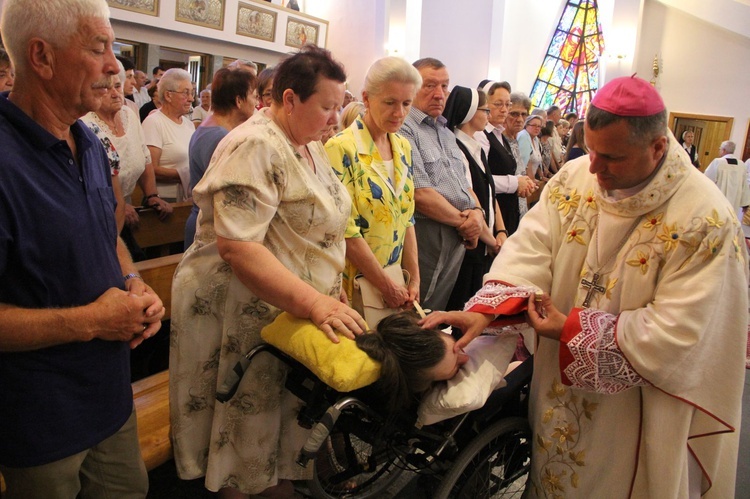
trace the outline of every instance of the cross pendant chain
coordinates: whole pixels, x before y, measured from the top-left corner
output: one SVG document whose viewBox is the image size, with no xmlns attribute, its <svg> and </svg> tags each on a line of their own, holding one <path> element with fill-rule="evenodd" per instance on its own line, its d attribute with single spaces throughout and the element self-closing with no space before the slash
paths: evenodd
<svg viewBox="0 0 750 499">
<path fill-rule="evenodd" d="M 588 290 L 587 294 L 583 302 L 583 306 L 587 309 L 590 305 L 590 303 L 594 293 L 606 293 L 606 288 L 598 283 L 599 279 L 601 277 L 599 273 L 594 273 L 593 276 L 592 281 L 589 281 L 584 278 L 581 281 L 581 285 Z"/>
<path fill-rule="evenodd" d="M 617 248 L 622 248 L 635 230 L 643 216 L 637 218 L 629 229 L 624 235 L 621 241 L 616 245 L 615 250 L 607 259 L 603 265 L 592 266 L 592 270 L 595 268 L 591 282 L 583 277 L 580 282 L 581 286 L 588 290 L 585 298 L 583 302 L 583 307 L 588 308 L 595 293 L 606 293 L 606 288 L 599 283 L 599 279 L 603 276 L 599 273 L 606 268 L 618 253 Z M 594 255 L 597 265 L 599 260 L 599 228 L 597 224 L 594 239 Z"/>
</svg>

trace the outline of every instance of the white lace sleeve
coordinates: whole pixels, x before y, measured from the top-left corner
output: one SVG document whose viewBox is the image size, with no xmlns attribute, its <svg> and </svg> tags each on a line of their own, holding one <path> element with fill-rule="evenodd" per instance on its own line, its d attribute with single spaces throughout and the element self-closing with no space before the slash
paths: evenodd
<svg viewBox="0 0 750 499">
<path fill-rule="evenodd" d="M 614 394 L 635 386 L 651 385 L 635 371 L 618 346 L 615 337 L 617 316 L 599 310 L 585 309 L 577 311 L 581 330 L 565 343 L 573 360 L 563 367 L 563 372 L 573 386 L 599 393 Z"/>
<path fill-rule="evenodd" d="M 482 306 L 489 309 L 499 309 L 501 304 L 510 298 L 521 298 L 526 299 L 535 292 L 535 288 L 526 286 L 511 286 L 495 281 L 489 281 L 465 304 L 464 310 L 468 311 L 477 306 Z"/>
</svg>

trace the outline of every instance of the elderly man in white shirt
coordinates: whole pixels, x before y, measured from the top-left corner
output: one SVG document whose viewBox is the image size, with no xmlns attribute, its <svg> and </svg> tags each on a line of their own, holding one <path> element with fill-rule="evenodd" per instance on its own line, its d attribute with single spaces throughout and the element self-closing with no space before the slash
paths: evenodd
<svg viewBox="0 0 750 499">
<path fill-rule="evenodd" d="M 134 74 L 134 84 L 135 90 L 133 94 L 134 101 L 139 108 L 145 104 L 151 101 L 151 99 L 148 94 L 148 90 L 146 86 L 147 77 L 144 71 L 136 70 Z"/>
<path fill-rule="evenodd" d="M 714 182 L 731 203 L 735 210 L 741 222 L 745 211 L 750 203 L 750 188 L 747 181 L 747 167 L 741 160 L 734 155 L 736 144 L 731 141 L 723 141 L 719 150 L 720 157 L 713 160 L 705 170 L 706 176 Z"/>
</svg>

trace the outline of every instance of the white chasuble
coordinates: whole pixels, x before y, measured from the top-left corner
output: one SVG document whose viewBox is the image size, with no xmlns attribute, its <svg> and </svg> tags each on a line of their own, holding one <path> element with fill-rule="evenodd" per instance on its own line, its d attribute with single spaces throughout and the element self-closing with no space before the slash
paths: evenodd
<svg viewBox="0 0 750 499">
<path fill-rule="evenodd" d="M 467 305 L 467 309 L 502 314 L 514 287 L 535 286 L 550 294 L 556 307 L 568 316 L 560 342 L 539 337 L 536 351 L 530 413 L 534 437 L 530 493 L 531 497 L 642 498 L 688 497 L 690 479 L 709 497 L 733 497 L 740 423 L 747 324 L 747 262 L 742 233 L 733 210 L 719 190 L 689 163 L 671 133 L 669 152 L 656 173 L 638 193 L 619 201 L 607 196 L 590 173 L 587 155 L 566 165 L 546 186 L 539 203 L 525 216 L 517 232 L 505 244 L 485 279 L 485 286 Z M 588 309 L 582 306 L 588 295 Z"/>
</svg>

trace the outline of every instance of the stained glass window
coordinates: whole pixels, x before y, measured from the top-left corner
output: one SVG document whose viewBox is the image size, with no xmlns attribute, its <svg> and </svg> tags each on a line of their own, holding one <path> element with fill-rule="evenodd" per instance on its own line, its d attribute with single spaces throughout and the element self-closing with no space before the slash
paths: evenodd
<svg viewBox="0 0 750 499">
<path fill-rule="evenodd" d="M 601 27 L 598 21 L 597 4 L 596 0 L 568 0 L 566 4 L 556 30 L 553 36 L 531 92 L 532 103 L 535 107 L 546 108 L 552 105 L 557 105 L 565 112 L 577 112 L 580 116 L 584 116 L 587 108 L 599 85 L 599 59 L 604 48 L 604 42 Z"/>
</svg>

